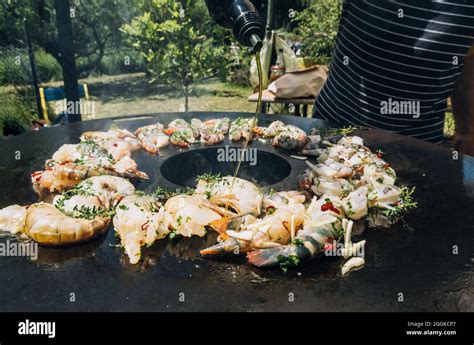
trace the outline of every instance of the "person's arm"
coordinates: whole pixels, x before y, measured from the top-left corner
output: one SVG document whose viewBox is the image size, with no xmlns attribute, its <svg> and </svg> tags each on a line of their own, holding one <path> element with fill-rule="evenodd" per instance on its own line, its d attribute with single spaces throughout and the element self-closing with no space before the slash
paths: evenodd
<svg viewBox="0 0 474 345">
<path fill-rule="evenodd" d="M 455 84 L 453 92 L 451 97 L 456 129 L 455 140 L 454 145 L 456 150 L 462 153 L 474 156 L 474 46 L 472 46 L 465 57 L 463 70 Z"/>
</svg>

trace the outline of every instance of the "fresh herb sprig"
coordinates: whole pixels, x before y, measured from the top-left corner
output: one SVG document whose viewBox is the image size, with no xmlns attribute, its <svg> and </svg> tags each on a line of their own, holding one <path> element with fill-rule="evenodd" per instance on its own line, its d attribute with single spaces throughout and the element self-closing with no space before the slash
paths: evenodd
<svg viewBox="0 0 474 345">
<path fill-rule="evenodd" d="M 295 245 L 297 246 L 301 246 L 304 245 L 304 241 L 303 241 L 300 239 L 295 239 L 289 243 Z"/>
<path fill-rule="evenodd" d="M 383 211 L 383 215 L 391 222 L 394 222 L 403 217 L 408 211 L 417 207 L 418 203 L 414 201 L 413 194 L 415 191 L 415 187 L 411 188 L 411 189 L 405 186 L 401 188 L 400 195 L 400 199 L 394 206 L 393 204 L 393 209 L 387 209 Z"/>
<path fill-rule="evenodd" d="M 195 191 L 192 187 L 188 187 L 184 189 L 179 188 L 174 191 L 169 191 L 164 189 L 158 186 L 152 194 L 154 197 L 160 200 L 166 200 L 174 196 L 181 195 L 192 195 Z"/>
<path fill-rule="evenodd" d="M 279 265 L 283 272 L 287 273 L 288 269 L 299 265 L 300 261 L 299 257 L 295 255 L 291 255 L 287 256 L 279 255 L 277 258 Z"/>
<path fill-rule="evenodd" d="M 67 216 L 75 218 L 80 218 L 90 220 L 92 220 L 99 216 L 101 217 L 110 218 L 115 215 L 115 209 L 107 209 L 99 207 L 93 206 L 92 207 L 83 205 L 79 208 L 76 204 L 72 211 L 66 211 L 62 210 Z"/>
<path fill-rule="evenodd" d="M 214 173 L 206 173 L 196 177 L 196 183 L 200 181 L 204 181 L 208 183 L 215 183 L 219 182 L 222 178 L 222 177 L 220 173 L 212 174 Z"/>
</svg>

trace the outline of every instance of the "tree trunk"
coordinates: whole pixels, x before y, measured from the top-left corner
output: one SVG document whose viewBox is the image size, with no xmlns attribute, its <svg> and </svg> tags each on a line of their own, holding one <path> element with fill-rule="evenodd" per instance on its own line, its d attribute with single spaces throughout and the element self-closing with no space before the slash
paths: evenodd
<svg viewBox="0 0 474 345">
<path fill-rule="evenodd" d="M 186 66 L 184 70 L 184 79 L 183 84 L 184 88 L 185 104 L 185 112 L 188 112 L 189 110 L 189 86 L 190 84 L 189 75 L 187 72 L 188 69 L 186 64 Z"/>
<path fill-rule="evenodd" d="M 186 84 L 184 89 L 185 101 L 185 112 L 188 112 L 189 110 L 189 86 L 190 85 Z"/>
<path fill-rule="evenodd" d="M 74 122 L 81 121 L 80 106 L 80 102 L 77 76 L 73 37 L 70 13 L 70 0 L 55 0 L 54 3 L 55 4 L 56 18 L 58 30 L 58 42 L 61 54 L 61 64 L 63 76 L 65 93 L 67 102 L 67 108 L 66 112 L 68 116 L 69 122 Z"/>
</svg>

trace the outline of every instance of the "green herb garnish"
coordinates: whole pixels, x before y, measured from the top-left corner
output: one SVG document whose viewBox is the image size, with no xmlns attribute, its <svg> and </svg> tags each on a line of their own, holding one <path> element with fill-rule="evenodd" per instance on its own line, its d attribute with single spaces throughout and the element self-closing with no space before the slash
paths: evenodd
<svg viewBox="0 0 474 345">
<path fill-rule="evenodd" d="M 178 239 L 182 236 L 178 234 L 177 234 L 176 230 L 174 230 L 170 232 L 168 236 L 169 239 L 172 240 Z"/>
<path fill-rule="evenodd" d="M 400 195 L 400 199 L 396 204 L 392 205 L 393 209 L 387 209 L 383 211 L 383 215 L 391 222 L 394 222 L 401 218 L 410 210 L 418 206 L 417 202 L 413 200 L 413 195 L 415 188 L 410 189 L 405 186 L 401 188 Z"/>
<path fill-rule="evenodd" d="M 158 187 L 153 193 L 154 197 L 160 200 L 166 200 L 174 196 L 181 195 L 191 195 L 195 192 L 194 188 L 188 187 L 185 189 L 181 189 L 179 188 L 174 191 L 167 191 L 160 187 Z"/>
<path fill-rule="evenodd" d="M 347 207 L 348 209 L 346 210 L 346 214 L 349 218 L 350 217 L 354 215 L 354 211 L 353 211 L 351 202 L 349 200 L 347 203 Z"/>
<path fill-rule="evenodd" d="M 287 273 L 288 269 L 292 267 L 296 267 L 300 262 L 300 261 L 299 257 L 295 255 L 291 255 L 287 256 L 279 255 L 277 258 L 279 265 L 283 272 Z"/>
<path fill-rule="evenodd" d="M 206 173 L 196 177 L 196 182 L 203 181 L 207 182 L 208 183 L 214 183 L 219 182 L 222 178 L 220 173 L 212 174 L 214 173 Z"/>
<path fill-rule="evenodd" d="M 303 241 L 299 239 L 295 239 L 289 243 L 295 245 L 297 246 L 300 246 L 304 245 L 304 241 Z"/>
</svg>

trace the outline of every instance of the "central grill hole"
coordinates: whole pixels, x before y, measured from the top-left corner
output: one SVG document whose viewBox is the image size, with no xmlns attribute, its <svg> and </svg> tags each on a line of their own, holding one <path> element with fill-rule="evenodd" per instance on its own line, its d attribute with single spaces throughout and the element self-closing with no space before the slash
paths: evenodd
<svg viewBox="0 0 474 345">
<path fill-rule="evenodd" d="M 237 166 L 237 162 L 241 153 L 241 148 L 227 147 L 212 147 L 214 148 L 197 149 L 180 153 L 169 158 L 161 165 L 161 173 L 164 178 L 176 185 L 184 187 L 195 187 L 196 183 L 196 178 L 201 175 L 209 173 L 224 176 L 233 175 Z M 254 182 L 259 186 L 269 186 L 277 183 L 283 180 L 291 174 L 291 165 L 283 158 L 278 155 L 265 151 L 249 148 L 249 152 L 246 152 L 239 171 L 238 177 Z"/>
</svg>

